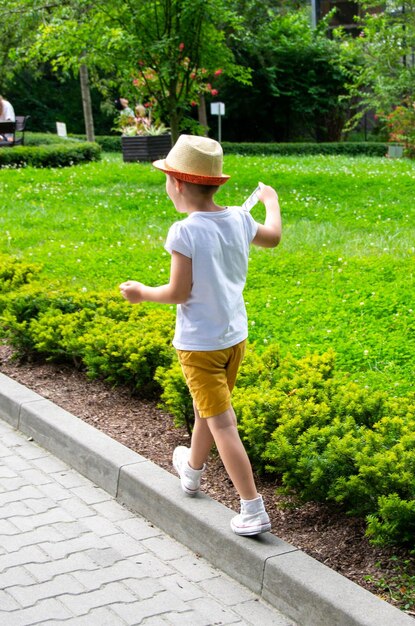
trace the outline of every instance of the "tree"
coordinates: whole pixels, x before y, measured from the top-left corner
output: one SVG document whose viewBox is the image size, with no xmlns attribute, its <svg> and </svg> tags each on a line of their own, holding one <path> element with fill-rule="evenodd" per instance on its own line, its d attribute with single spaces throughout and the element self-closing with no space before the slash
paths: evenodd
<svg viewBox="0 0 415 626">
<path fill-rule="evenodd" d="M 30 46 L 29 59 L 49 59 L 55 70 L 64 74 L 69 72 L 85 74 L 81 67 L 88 68 L 90 80 L 108 98 L 120 93 L 137 98 L 145 96 L 157 104 L 158 113 L 171 127 L 173 138 L 177 137 L 180 125 L 192 101 L 208 90 L 208 80 L 203 84 L 200 73 L 205 72 L 207 79 L 218 69 L 226 71 L 229 76 L 245 82 L 249 80 L 249 71 L 235 64 L 232 53 L 226 43 L 227 32 L 237 33 L 240 20 L 233 8 L 233 1 L 206 0 L 125 0 L 115 3 L 111 0 L 70 0 L 48 5 L 37 0 L 15 0 L 13 5 L 21 11 L 30 5 L 33 10 L 43 8 L 43 19 Z"/>
<path fill-rule="evenodd" d="M 398 105 L 415 98 L 415 0 L 388 0 L 385 10 L 380 11 L 378 3 L 373 0 L 361 2 L 362 13 L 360 37 L 352 39 L 340 30 L 335 33 L 341 42 L 343 58 L 347 67 L 349 99 L 356 112 L 351 121 L 351 126 L 357 123 L 365 111 L 374 111 L 383 119 Z"/>
<path fill-rule="evenodd" d="M 253 70 L 252 86 L 223 86 L 222 93 L 231 101 L 227 111 L 227 139 L 240 140 L 240 131 L 242 127 L 245 140 L 256 141 L 289 141 L 307 138 L 319 141 L 339 140 L 346 117 L 346 107 L 341 99 L 346 93 L 345 85 L 346 77 L 340 59 L 340 45 L 327 37 L 326 21 L 321 22 L 316 30 L 311 30 L 308 10 L 295 10 L 275 9 L 262 13 L 260 21 L 255 19 L 255 11 L 250 17 L 251 30 L 245 28 L 246 36 L 235 44 L 234 51 L 238 63 L 249 65 Z"/>
<path fill-rule="evenodd" d="M 47 31 L 49 26 L 55 21 L 63 23 L 70 17 L 82 21 L 88 13 L 88 4 L 83 0 L 64 0 L 60 2 L 52 0 L 11 0 L 2 10 L 0 14 L 3 23 L 8 24 L 8 28 L 16 26 L 21 37 L 14 39 L 13 45 L 9 45 L 5 58 L 9 67 L 14 62 L 14 71 L 25 67 L 28 62 L 41 64 L 46 60 L 52 58 L 52 50 L 44 49 L 40 42 L 40 33 Z M 79 75 L 81 90 L 86 132 L 88 141 L 94 141 L 94 129 L 88 71 L 85 61 L 85 52 L 81 51 L 78 57 L 76 65 L 72 63 L 72 69 Z M 65 69 L 69 69 L 68 64 Z"/>
</svg>

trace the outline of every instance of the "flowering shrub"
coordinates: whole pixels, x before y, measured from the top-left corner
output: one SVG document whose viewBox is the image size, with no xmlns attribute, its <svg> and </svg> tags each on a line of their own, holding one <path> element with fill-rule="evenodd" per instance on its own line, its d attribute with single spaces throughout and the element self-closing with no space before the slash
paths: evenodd
<svg viewBox="0 0 415 626">
<path fill-rule="evenodd" d="M 116 122 L 115 129 L 122 133 L 123 136 L 150 136 L 166 134 L 170 129 L 161 122 L 152 123 L 151 117 L 146 115 L 146 109 L 139 104 L 135 109 L 139 109 L 136 116 L 134 115 L 131 109 L 121 112 Z"/>
<path fill-rule="evenodd" d="M 415 101 L 408 99 L 401 105 L 396 107 L 386 118 L 387 125 L 389 130 L 389 141 L 396 142 L 404 144 L 405 151 L 405 155 L 411 158 L 415 158 Z"/>
<path fill-rule="evenodd" d="M 138 91 L 140 100 L 153 117 L 160 117 L 167 114 L 165 108 L 168 101 L 175 101 L 182 109 L 199 105 L 201 97 L 205 94 L 218 95 L 218 89 L 212 86 L 212 82 L 223 73 L 223 69 L 218 69 L 212 73 L 203 67 L 198 67 L 185 52 L 185 45 L 182 41 L 178 47 L 178 53 L 175 62 L 174 73 L 169 70 L 168 63 L 162 63 L 161 59 L 155 64 L 157 70 L 149 66 L 142 60 L 138 60 L 138 73 L 132 82 Z"/>
</svg>

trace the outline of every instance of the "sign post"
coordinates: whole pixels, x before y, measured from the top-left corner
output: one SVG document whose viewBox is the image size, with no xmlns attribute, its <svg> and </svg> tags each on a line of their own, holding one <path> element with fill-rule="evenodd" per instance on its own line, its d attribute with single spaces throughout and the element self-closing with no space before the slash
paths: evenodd
<svg viewBox="0 0 415 626">
<path fill-rule="evenodd" d="M 221 141 L 221 119 L 222 117 L 225 113 L 225 104 L 222 102 L 213 102 L 210 106 L 212 116 L 213 115 L 217 115 L 218 117 L 218 138 L 219 144 Z"/>
</svg>

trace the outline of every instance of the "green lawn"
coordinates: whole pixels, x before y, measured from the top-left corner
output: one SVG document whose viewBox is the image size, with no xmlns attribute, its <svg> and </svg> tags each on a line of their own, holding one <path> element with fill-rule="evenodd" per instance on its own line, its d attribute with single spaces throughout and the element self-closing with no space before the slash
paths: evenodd
<svg viewBox="0 0 415 626">
<path fill-rule="evenodd" d="M 290 352 L 297 356 L 335 348 L 340 368 L 351 373 L 358 382 L 401 395 L 412 389 L 415 372 L 415 205 L 415 163 L 408 160 L 335 157 L 246 157 L 225 155 L 225 172 L 231 174 L 231 181 L 220 190 L 216 200 L 223 204 L 240 204 L 260 180 L 275 187 L 279 192 L 283 218 L 283 242 L 274 250 L 252 249 L 246 299 L 250 323 L 250 338 L 260 347 L 271 342 L 279 343 L 283 354 Z M 169 225 L 179 217 L 164 191 L 164 176 L 149 164 L 123 164 L 119 155 L 105 155 L 102 162 L 56 170 L 0 170 L 1 234 L 0 252 L 43 263 L 44 282 L 80 290 L 114 290 L 123 279 L 134 278 L 156 285 L 167 279 L 170 256 L 164 251 L 163 244 Z M 254 218 L 262 219 L 264 210 L 258 204 L 253 211 Z"/>
</svg>

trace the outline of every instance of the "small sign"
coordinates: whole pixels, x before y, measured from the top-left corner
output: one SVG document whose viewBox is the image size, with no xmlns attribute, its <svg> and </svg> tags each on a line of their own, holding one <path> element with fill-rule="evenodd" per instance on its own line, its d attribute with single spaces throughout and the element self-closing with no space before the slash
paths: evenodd
<svg viewBox="0 0 415 626">
<path fill-rule="evenodd" d="M 214 102 L 210 104 L 211 110 L 211 114 L 213 115 L 217 115 L 221 116 L 225 114 L 225 104 L 222 102 Z"/>
<path fill-rule="evenodd" d="M 67 138 L 67 132 L 66 123 L 58 122 L 56 122 L 57 135 L 60 137 Z"/>
<path fill-rule="evenodd" d="M 387 156 L 391 158 L 402 158 L 403 156 L 404 149 L 402 145 L 392 144 L 391 143 L 388 147 L 388 151 Z"/>
</svg>

